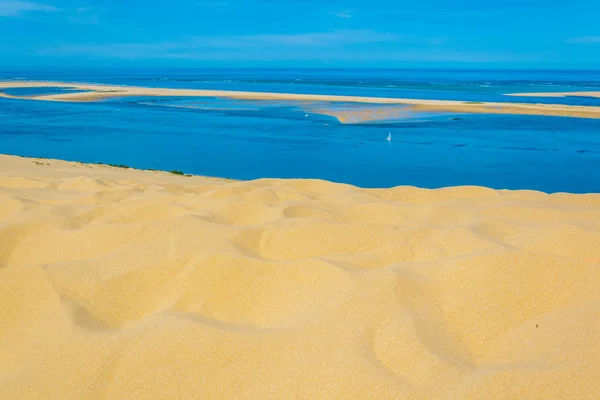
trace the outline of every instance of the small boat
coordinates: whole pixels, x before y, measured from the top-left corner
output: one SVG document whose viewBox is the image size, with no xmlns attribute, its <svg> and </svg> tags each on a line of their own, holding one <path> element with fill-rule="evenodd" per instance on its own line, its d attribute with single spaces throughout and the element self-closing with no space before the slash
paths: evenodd
<svg viewBox="0 0 600 400">
<path fill-rule="evenodd" d="M 392 138 L 391 131 L 388 135 L 387 139 L 386 140 L 391 142 L 392 140 Z"/>
</svg>

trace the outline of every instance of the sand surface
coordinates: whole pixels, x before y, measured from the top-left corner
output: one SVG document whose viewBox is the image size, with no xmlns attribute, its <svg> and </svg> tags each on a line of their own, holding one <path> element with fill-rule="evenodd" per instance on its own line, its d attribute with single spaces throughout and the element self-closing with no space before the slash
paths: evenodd
<svg viewBox="0 0 600 400">
<path fill-rule="evenodd" d="M 407 187 L 374 190 L 316 180 L 262 180 L 241 182 L 0 155 L 0 399 L 16 399 L 149 399 L 432 399 L 544 399 L 600 399 L 600 194 L 574 195 L 464 187 L 430 190 Z"/>
<path fill-rule="evenodd" d="M 581 97 L 593 97 L 600 98 L 600 92 L 586 91 L 580 91 L 578 92 L 551 92 L 529 93 L 522 93 L 506 94 L 509 96 L 514 96 L 535 97 L 566 97 L 570 96 Z"/>
<path fill-rule="evenodd" d="M 505 103 L 495 102 L 476 102 L 391 98 L 284 93 L 252 92 L 213 90 L 156 88 L 56 82 L 12 81 L 4 82 L 0 81 L 0 89 L 27 87 L 60 87 L 88 91 L 86 92 L 68 92 L 56 94 L 32 96 L 15 96 L 0 92 L 0 97 L 52 101 L 86 102 L 112 98 L 133 96 L 180 97 L 219 97 L 248 100 L 310 101 L 317 102 L 348 102 L 352 103 L 410 105 L 414 110 L 425 111 L 439 111 L 465 113 L 508 114 L 539 115 L 588 118 L 600 118 L 600 106 L 577 106 L 550 104 Z M 382 119 L 385 112 L 379 113 L 379 108 L 375 107 L 364 115 L 380 115 L 369 120 Z M 342 116 L 339 120 L 343 122 L 346 118 Z"/>
</svg>

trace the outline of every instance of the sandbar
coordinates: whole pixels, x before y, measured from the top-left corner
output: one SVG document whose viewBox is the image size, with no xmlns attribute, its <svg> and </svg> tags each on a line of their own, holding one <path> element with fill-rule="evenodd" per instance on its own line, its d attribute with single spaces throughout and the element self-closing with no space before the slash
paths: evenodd
<svg viewBox="0 0 600 400">
<path fill-rule="evenodd" d="M 0 97 L 52 101 L 83 102 L 97 101 L 104 99 L 135 96 L 180 97 L 220 97 L 233 99 L 329 102 L 358 103 L 384 105 L 408 105 L 419 111 L 434 111 L 464 113 L 504 114 L 538 115 L 587 118 L 600 118 L 600 106 L 577 106 L 553 104 L 538 104 L 436 100 L 370 97 L 308 94 L 253 92 L 217 90 L 157 88 L 57 82 L 9 81 L 0 83 L 0 89 L 27 87 L 61 87 L 87 91 L 74 93 L 70 92 L 56 94 L 36 96 L 15 96 L 0 92 Z"/>
<path fill-rule="evenodd" d="M 512 96 L 533 97 L 556 97 L 554 98 L 563 97 L 585 97 L 600 98 L 600 92 L 586 91 L 577 91 L 575 92 L 550 92 L 528 93 L 519 93 L 507 94 L 507 96 Z"/>
<path fill-rule="evenodd" d="M 0 399 L 118 400 L 123 399 L 375 399 L 379 400 L 470 399 L 598 399 L 600 382 L 600 194 L 548 194 L 532 191 L 494 190 L 482 187 L 455 187 L 433 190 L 410 187 L 367 189 L 319 180 L 279 179 L 236 181 L 52 160 L 0 155 Z"/>
</svg>

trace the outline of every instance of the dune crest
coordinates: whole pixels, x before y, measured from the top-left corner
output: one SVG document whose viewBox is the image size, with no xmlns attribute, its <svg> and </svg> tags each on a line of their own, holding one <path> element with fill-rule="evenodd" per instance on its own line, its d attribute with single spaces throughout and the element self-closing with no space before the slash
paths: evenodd
<svg viewBox="0 0 600 400">
<path fill-rule="evenodd" d="M 265 179 L 245 182 L 45 160 L 0 156 L 0 397 L 4 399 L 395 399 L 598 399 L 600 387 L 600 194 L 576 195 L 461 187 L 430 190 L 407 187 L 368 189 L 322 181 Z"/>
</svg>

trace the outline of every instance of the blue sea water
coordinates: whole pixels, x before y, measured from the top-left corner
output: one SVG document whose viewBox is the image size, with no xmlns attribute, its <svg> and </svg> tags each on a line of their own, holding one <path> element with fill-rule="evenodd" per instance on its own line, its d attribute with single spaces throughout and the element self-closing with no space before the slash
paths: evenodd
<svg viewBox="0 0 600 400">
<path fill-rule="evenodd" d="M 137 168 L 176 169 L 189 173 L 243 179 L 267 177 L 325 179 L 368 187 L 407 185 L 432 188 L 457 185 L 481 185 L 495 188 L 532 189 L 548 192 L 600 192 L 600 120 L 556 117 L 470 114 L 412 114 L 404 118 L 374 123 L 341 124 L 334 118 L 310 111 L 316 107 L 333 107 L 329 104 L 305 104 L 290 102 L 256 102 L 201 98 L 148 98 L 138 97 L 88 103 L 62 103 L 0 98 L 0 153 L 81 161 L 126 164 Z M 600 91 L 600 71 L 358 70 L 250 70 L 0 71 L 0 80 L 49 80 L 162 87 L 329 94 L 476 101 L 508 101 L 600 105 L 600 99 L 583 97 L 549 98 L 509 97 L 504 94 L 521 92 Z M 391 142 L 385 140 L 390 132 L 393 138 Z"/>
<path fill-rule="evenodd" d="M 26 87 L 8 88 L 0 90 L 2 92 L 9 95 L 14 96 L 37 96 L 58 94 L 65 93 L 72 93 L 87 92 L 84 90 L 79 90 L 67 88 L 57 87 L 51 87 Z"/>
</svg>

